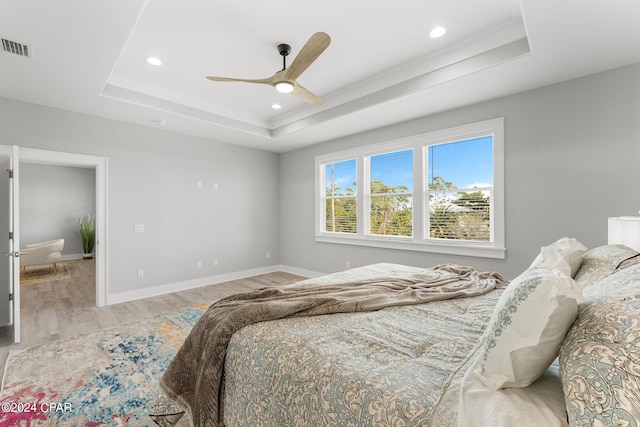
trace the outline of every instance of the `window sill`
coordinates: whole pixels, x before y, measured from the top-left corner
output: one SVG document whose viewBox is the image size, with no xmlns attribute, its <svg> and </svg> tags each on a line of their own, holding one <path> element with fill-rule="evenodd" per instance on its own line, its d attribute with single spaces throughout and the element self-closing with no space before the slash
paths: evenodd
<svg viewBox="0 0 640 427">
<path fill-rule="evenodd" d="M 506 248 L 501 248 L 487 245 L 455 242 L 455 243 L 418 242 L 408 238 L 365 237 L 342 235 L 319 234 L 315 236 L 315 242 L 340 244 L 402 250 L 434 253 L 497 259 L 506 259 Z"/>
</svg>

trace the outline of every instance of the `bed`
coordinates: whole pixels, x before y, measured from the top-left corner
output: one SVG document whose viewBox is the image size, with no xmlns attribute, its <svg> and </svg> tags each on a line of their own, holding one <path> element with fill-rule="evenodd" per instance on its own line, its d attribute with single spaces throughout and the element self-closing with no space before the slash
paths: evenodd
<svg viewBox="0 0 640 427">
<path fill-rule="evenodd" d="M 188 415 L 154 419 L 161 425 L 290 426 L 416 426 L 451 427 L 498 426 L 608 426 L 622 420 L 634 427 L 640 417 L 638 400 L 640 336 L 640 315 L 633 299 L 640 295 L 640 268 L 636 251 L 616 245 L 588 250 L 577 241 L 564 238 L 543 249 L 527 271 L 507 285 L 497 281 L 472 296 L 462 296 L 371 310 L 281 318 L 250 323 L 228 333 L 220 383 L 208 386 L 201 371 L 211 357 L 200 353 L 181 363 L 174 360 L 161 381 L 163 389 Z M 387 281 L 432 274 L 434 270 L 382 263 L 311 279 L 286 287 L 296 291 L 383 278 Z M 626 364 L 618 361 L 615 338 L 593 348 L 593 341 L 602 338 L 591 322 L 604 319 L 601 310 L 606 304 L 607 320 L 624 323 Z M 196 415 L 191 399 L 214 393 L 220 408 L 215 417 Z M 609 345 L 614 348 L 607 361 L 597 356 Z M 194 392 L 189 399 L 179 388 L 193 383 Z M 526 337 L 511 333 L 524 321 Z M 625 318 L 611 317 L 611 307 L 624 311 Z M 181 352 L 192 353 L 196 345 L 186 342 Z M 537 329 L 533 317 L 542 315 L 544 324 Z M 544 293 L 546 300 L 530 302 Z M 485 277 L 500 278 L 494 272 Z M 606 381 L 610 374 L 615 381 Z"/>
<path fill-rule="evenodd" d="M 424 304 L 386 308 L 382 310 L 362 313 L 346 313 L 252 324 L 236 333 L 229 344 L 225 380 L 225 423 L 227 427 L 253 425 L 314 425 L 318 426 L 405 425 L 449 425 L 449 408 L 458 401 L 454 390 L 488 320 L 500 294 L 498 289 L 477 297 L 451 299 Z M 421 269 L 392 264 L 377 264 L 304 282 L 297 286 L 313 286 L 318 283 L 339 283 L 361 278 L 398 276 L 402 277 L 425 272 Z M 456 324 L 455 334 L 450 328 Z"/>
</svg>

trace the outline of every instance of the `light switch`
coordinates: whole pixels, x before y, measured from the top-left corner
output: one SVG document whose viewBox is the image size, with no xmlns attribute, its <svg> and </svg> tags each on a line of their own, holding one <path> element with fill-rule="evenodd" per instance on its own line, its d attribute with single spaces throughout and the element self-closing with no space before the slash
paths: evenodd
<svg viewBox="0 0 640 427">
<path fill-rule="evenodd" d="M 140 233 L 144 232 L 144 224 L 135 224 L 135 231 L 136 233 Z"/>
</svg>

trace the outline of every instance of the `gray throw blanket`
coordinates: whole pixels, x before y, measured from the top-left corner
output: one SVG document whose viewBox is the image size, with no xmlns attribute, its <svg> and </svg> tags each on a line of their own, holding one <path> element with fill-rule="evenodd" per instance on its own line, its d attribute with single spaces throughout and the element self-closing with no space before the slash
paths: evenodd
<svg viewBox="0 0 640 427">
<path fill-rule="evenodd" d="M 477 273 L 473 268 L 448 264 L 436 266 L 425 273 L 403 278 L 377 278 L 337 284 L 293 285 L 261 289 L 256 291 L 227 297 L 211 305 L 196 324 L 164 374 L 160 383 L 164 392 L 186 410 L 193 426 L 223 426 L 223 371 L 227 346 L 234 332 L 249 324 L 276 319 L 350 312 L 367 312 L 395 306 L 419 304 L 440 300 L 481 295 L 499 287 L 505 287 L 508 282 L 496 272 Z"/>
</svg>

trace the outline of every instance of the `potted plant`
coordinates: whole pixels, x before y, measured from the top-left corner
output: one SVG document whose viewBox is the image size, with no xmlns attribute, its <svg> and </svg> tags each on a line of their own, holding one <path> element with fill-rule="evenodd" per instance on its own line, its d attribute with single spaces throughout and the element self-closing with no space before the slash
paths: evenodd
<svg viewBox="0 0 640 427">
<path fill-rule="evenodd" d="M 79 229 L 80 237 L 81 237 L 84 255 L 83 256 L 84 259 L 89 259 L 93 258 L 93 254 L 95 243 L 95 215 L 88 214 L 83 217 L 78 217 Z"/>
</svg>

